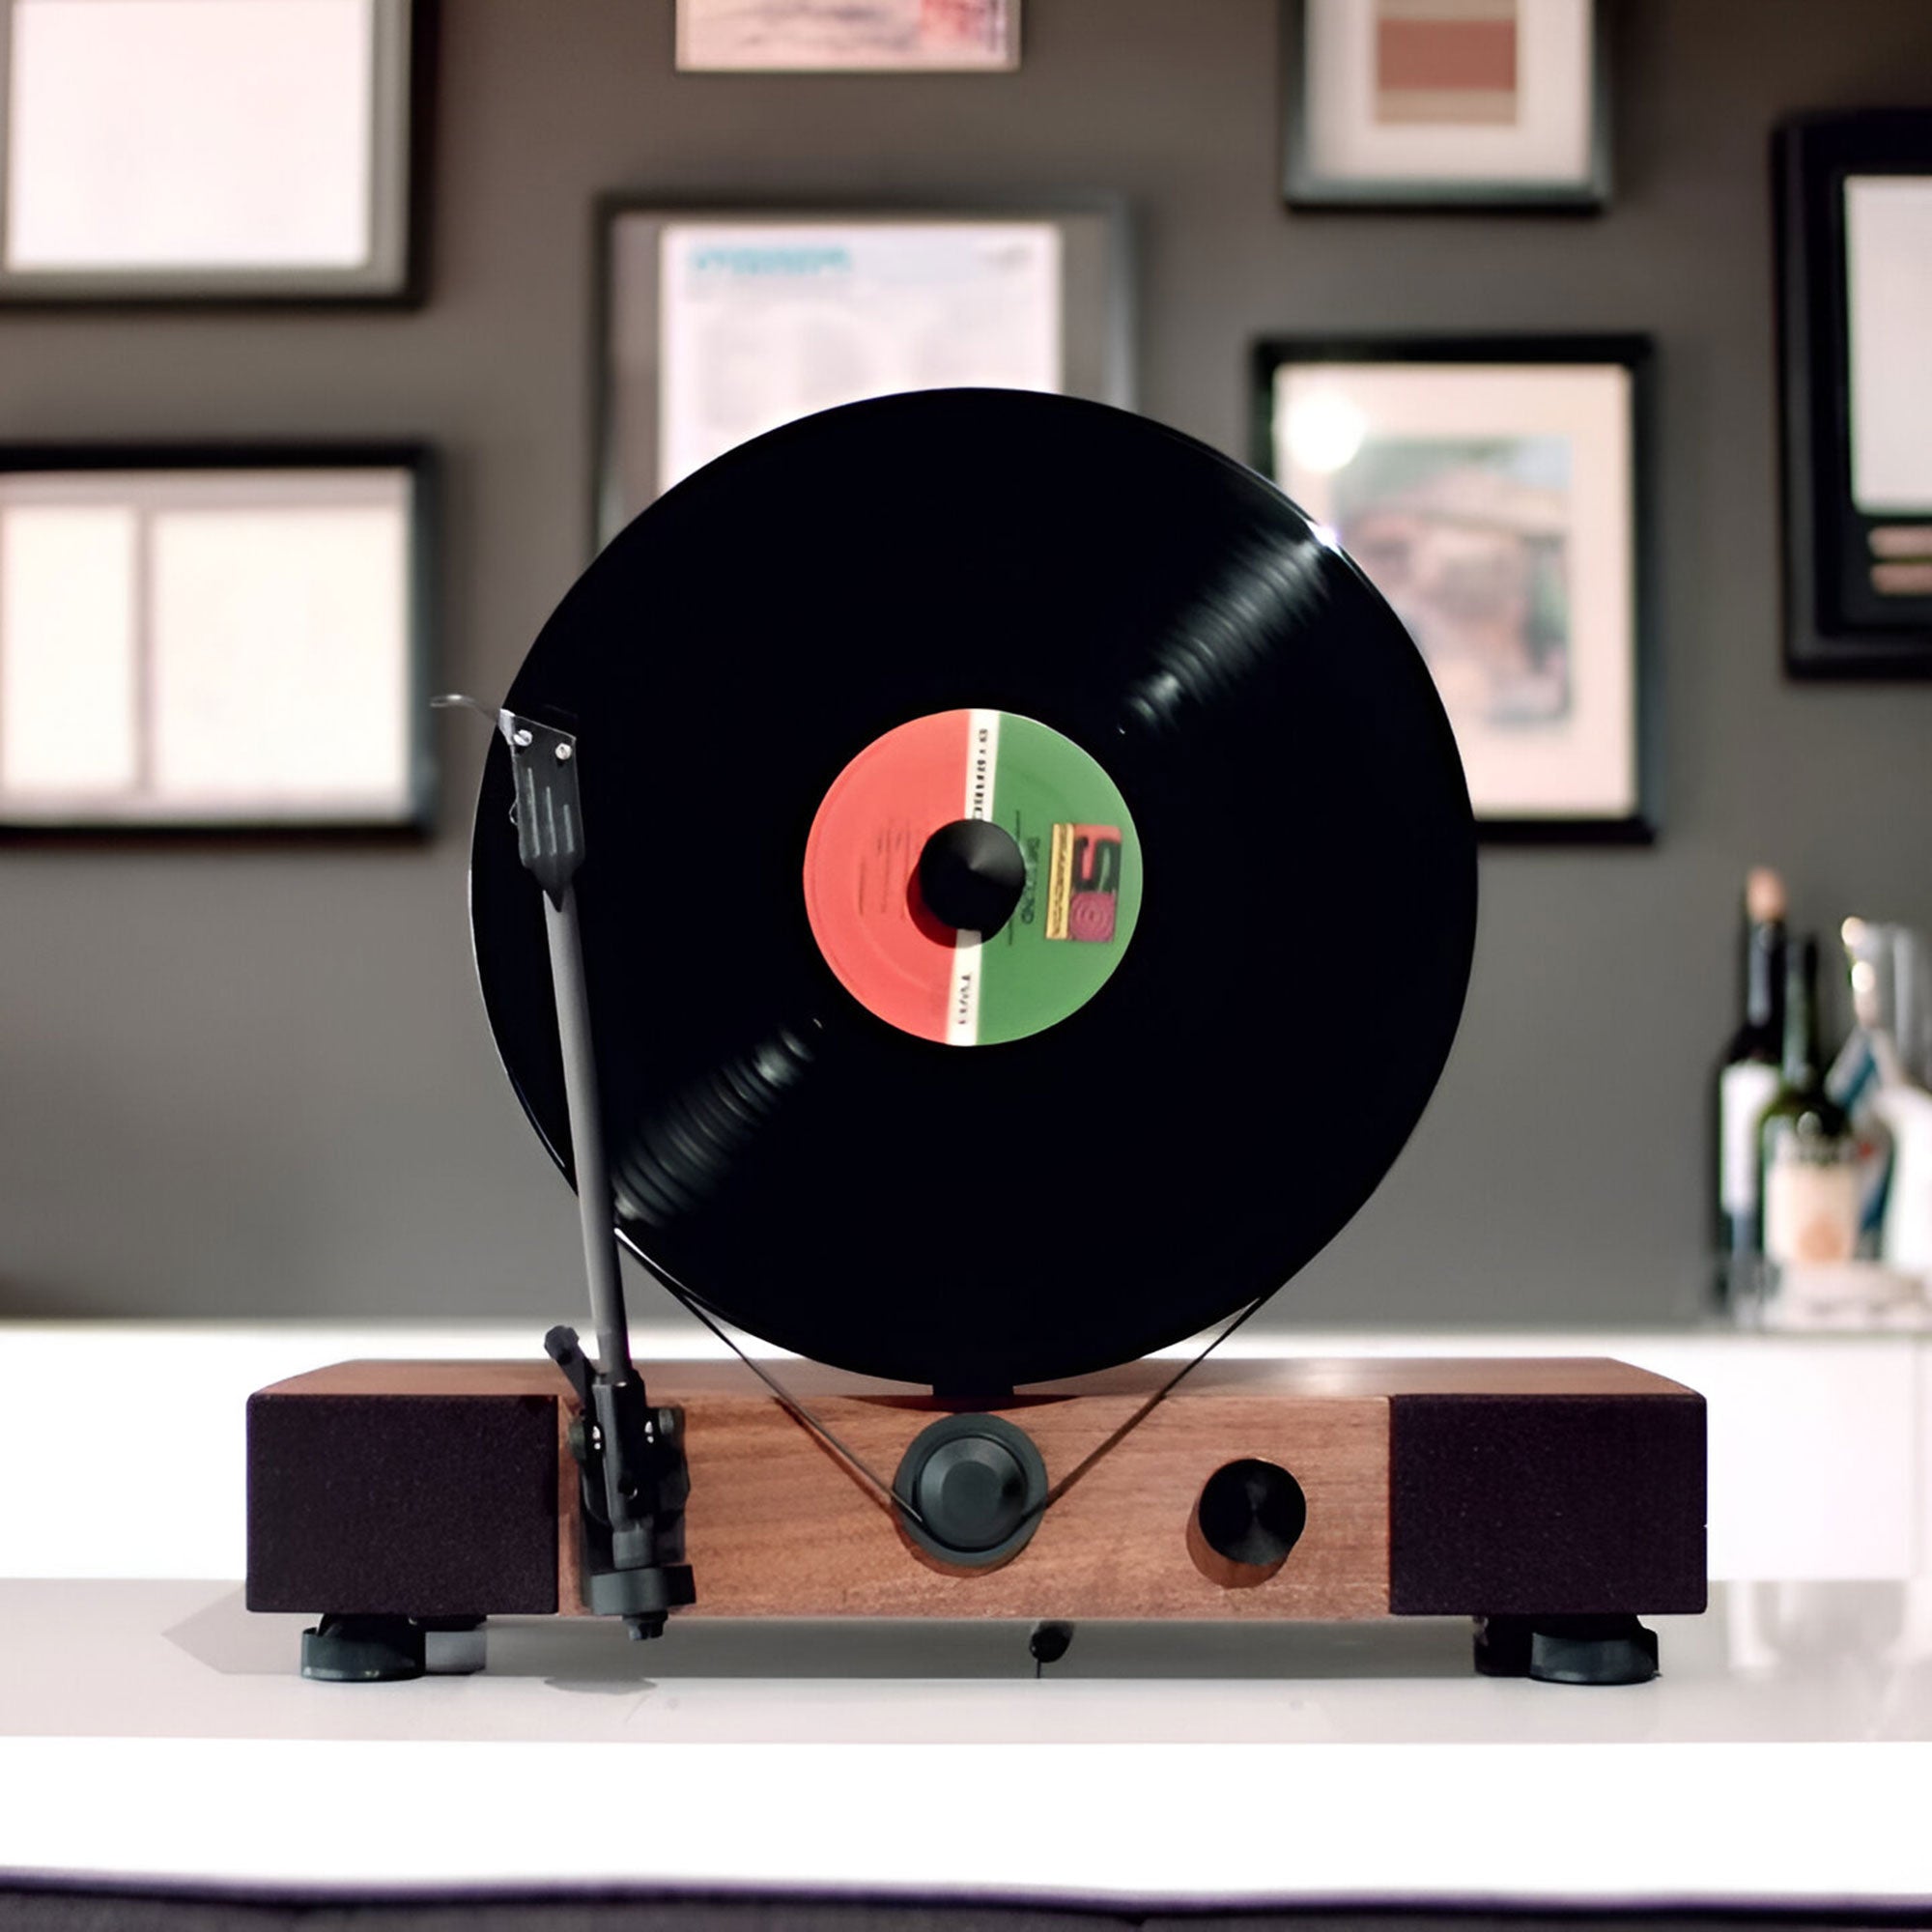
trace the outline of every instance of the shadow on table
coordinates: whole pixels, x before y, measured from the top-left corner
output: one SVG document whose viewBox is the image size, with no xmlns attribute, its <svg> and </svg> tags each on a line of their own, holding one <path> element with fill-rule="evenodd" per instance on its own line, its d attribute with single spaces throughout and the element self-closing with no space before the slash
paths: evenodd
<svg viewBox="0 0 1932 1932">
<path fill-rule="evenodd" d="M 543 1678 L 560 1689 L 636 1692 L 649 1683 L 696 1679 L 1023 1679 L 1035 1675 L 1028 1622 L 884 1620 L 795 1621 L 674 1619 L 663 1639 L 634 1644 L 620 1626 L 602 1618 L 493 1619 L 488 1633 L 488 1671 L 497 1678 Z M 1293 1680 L 1466 1678 L 1471 1673 L 1471 1629 L 1466 1620 L 1417 1619 L 1369 1624 L 1090 1623 L 1075 1625 L 1071 1647 L 1044 1675 L 1065 1679 Z M 302 1616 L 249 1613 L 238 1588 L 166 1630 L 165 1638 L 198 1662 L 224 1676 L 289 1676 L 297 1671 Z"/>
</svg>

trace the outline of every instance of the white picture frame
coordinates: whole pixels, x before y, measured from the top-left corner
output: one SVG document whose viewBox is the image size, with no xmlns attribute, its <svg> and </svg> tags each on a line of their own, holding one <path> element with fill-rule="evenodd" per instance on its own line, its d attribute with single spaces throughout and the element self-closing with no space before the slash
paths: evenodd
<svg viewBox="0 0 1932 1932">
<path fill-rule="evenodd" d="M 163 832 L 422 832 L 435 800 L 428 710 L 432 618 L 433 465 L 420 447 L 339 449 L 0 449 L 0 830 L 11 836 Z"/>
<path fill-rule="evenodd" d="M 866 209 L 682 207 L 616 200 L 605 205 L 599 298 L 602 332 L 594 523 L 600 546 L 680 477 L 742 440 L 820 409 L 911 389 L 958 386 L 1029 387 L 1133 406 L 1124 215 L 1116 205 Z"/>
<path fill-rule="evenodd" d="M 1493 840 L 1646 842 L 1657 835 L 1645 531 L 1641 511 L 1641 391 L 1650 350 L 1642 337 L 1522 337 L 1465 342 L 1266 342 L 1257 348 L 1257 463 L 1388 599 L 1430 666 L 1458 741 L 1480 834 Z"/>
<path fill-rule="evenodd" d="M 1616 0 L 1281 0 L 1284 194 L 1292 208 L 1485 208 L 1587 212 L 1604 208 L 1611 192 L 1608 19 Z"/>
<path fill-rule="evenodd" d="M 419 295 L 420 262 L 412 206 L 420 188 L 418 144 L 427 110 L 428 0 L 0 0 L 0 303 L 410 301 Z"/>
</svg>

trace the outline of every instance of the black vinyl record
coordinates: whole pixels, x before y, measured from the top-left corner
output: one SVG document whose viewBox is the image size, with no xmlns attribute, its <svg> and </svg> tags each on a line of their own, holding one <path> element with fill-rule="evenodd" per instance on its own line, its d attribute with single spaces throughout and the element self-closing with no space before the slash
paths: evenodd
<svg viewBox="0 0 1932 1932">
<path fill-rule="evenodd" d="M 1187 1337 L 1282 1285 L 1339 1231 L 1378 1185 L 1418 1120 L 1449 1053 L 1468 977 L 1475 920 L 1474 827 L 1454 739 L 1426 667 L 1396 617 L 1352 565 L 1270 483 L 1201 444 L 1123 411 L 1024 392 L 958 389 L 828 411 L 743 445 L 677 486 L 612 542 L 562 602 L 517 674 L 507 704 L 577 730 L 586 857 L 577 884 L 619 1235 L 654 1270 L 719 1317 L 795 1351 L 848 1368 L 970 1394 L 1091 1371 Z M 482 993 L 505 1066 L 540 1135 L 568 1172 L 569 1140 L 539 889 L 518 862 L 506 747 L 493 739 L 473 838 L 471 906 Z M 866 819 L 867 786 L 953 784 L 931 745 L 955 746 L 969 787 L 943 816 L 999 823 L 1026 854 L 1024 896 L 1005 927 L 970 953 L 923 909 L 915 877 L 922 849 Z M 970 789 L 987 721 L 998 727 L 997 786 Z M 908 953 L 872 967 L 848 952 L 876 932 Z"/>
</svg>

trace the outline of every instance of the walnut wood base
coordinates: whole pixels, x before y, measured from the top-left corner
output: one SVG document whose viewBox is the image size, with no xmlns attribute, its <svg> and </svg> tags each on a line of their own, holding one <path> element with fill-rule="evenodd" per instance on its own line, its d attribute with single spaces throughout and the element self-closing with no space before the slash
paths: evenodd
<svg viewBox="0 0 1932 1932">
<path fill-rule="evenodd" d="M 1607 1360 L 1293 1360 L 1206 1363 L 1107 1450 L 1044 1515 L 1032 1541 L 1003 1567 L 962 1573 L 915 1548 L 882 1501 L 738 1364 L 647 1367 L 652 1401 L 683 1407 L 692 1483 L 686 1537 L 698 1601 L 683 1617 L 1126 1619 L 1356 1619 L 1395 1615 L 1574 1616 L 1700 1611 L 1705 1602 L 1705 1420 L 1702 1397 L 1661 1378 Z M 251 1609 L 423 1617 L 579 1613 L 576 1469 L 563 1443 L 572 1409 L 562 1378 L 549 1363 L 352 1362 L 271 1385 L 249 1400 L 248 1605 Z M 1288 1469 L 1306 1494 L 1306 1527 L 1284 1561 L 1262 1576 L 1215 1558 L 1195 1518 L 1204 1486 L 1219 1467 L 1247 1457 Z M 1131 1419 L 1173 1367 L 1153 1361 L 1006 1399 L 993 1409 L 1029 1433 L 1056 1484 Z M 914 1435 L 955 1405 L 800 1362 L 779 1369 L 791 1391 L 886 1482 Z"/>
</svg>

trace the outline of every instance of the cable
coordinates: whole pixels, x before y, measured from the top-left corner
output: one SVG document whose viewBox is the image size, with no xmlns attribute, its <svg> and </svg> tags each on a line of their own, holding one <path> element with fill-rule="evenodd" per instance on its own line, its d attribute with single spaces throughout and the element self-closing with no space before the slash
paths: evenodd
<svg viewBox="0 0 1932 1932">
<path fill-rule="evenodd" d="M 1263 1294 L 1246 1305 L 1209 1341 L 1200 1353 L 1188 1361 L 1149 1398 L 1147 1402 L 1057 1483 L 1051 1487 L 1034 1514 L 1041 1514 L 1059 1500 L 1072 1485 L 1148 1417 L 1186 1377 L 1194 1372 L 1264 1305 L 1268 1296 Z"/>
<path fill-rule="evenodd" d="M 902 1511 L 923 1529 L 927 1525 L 913 1503 L 881 1479 L 863 1459 L 738 1345 L 730 1333 L 682 1289 L 657 1276 L 673 1297 L 739 1358 L 793 1416 L 823 1442 L 879 1494 L 889 1507 Z"/>
<path fill-rule="evenodd" d="M 727 1329 L 681 1288 L 655 1275 L 679 1303 L 720 1340 L 766 1386 L 790 1414 L 843 1461 L 890 1508 L 901 1511 L 923 1529 L 928 1527 L 913 1502 L 885 1481 L 849 1446 L 737 1343 Z M 1143 1405 L 1051 1488 L 1029 1514 L 1037 1519 L 1055 1503 L 1087 1472 L 1140 1425 L 1180 1384 L 1254 1315 L 1269 1297 L 1257 1296 L 1225 1324 L 1201 1350 L 1155 1390 Z"/>
</svg>

